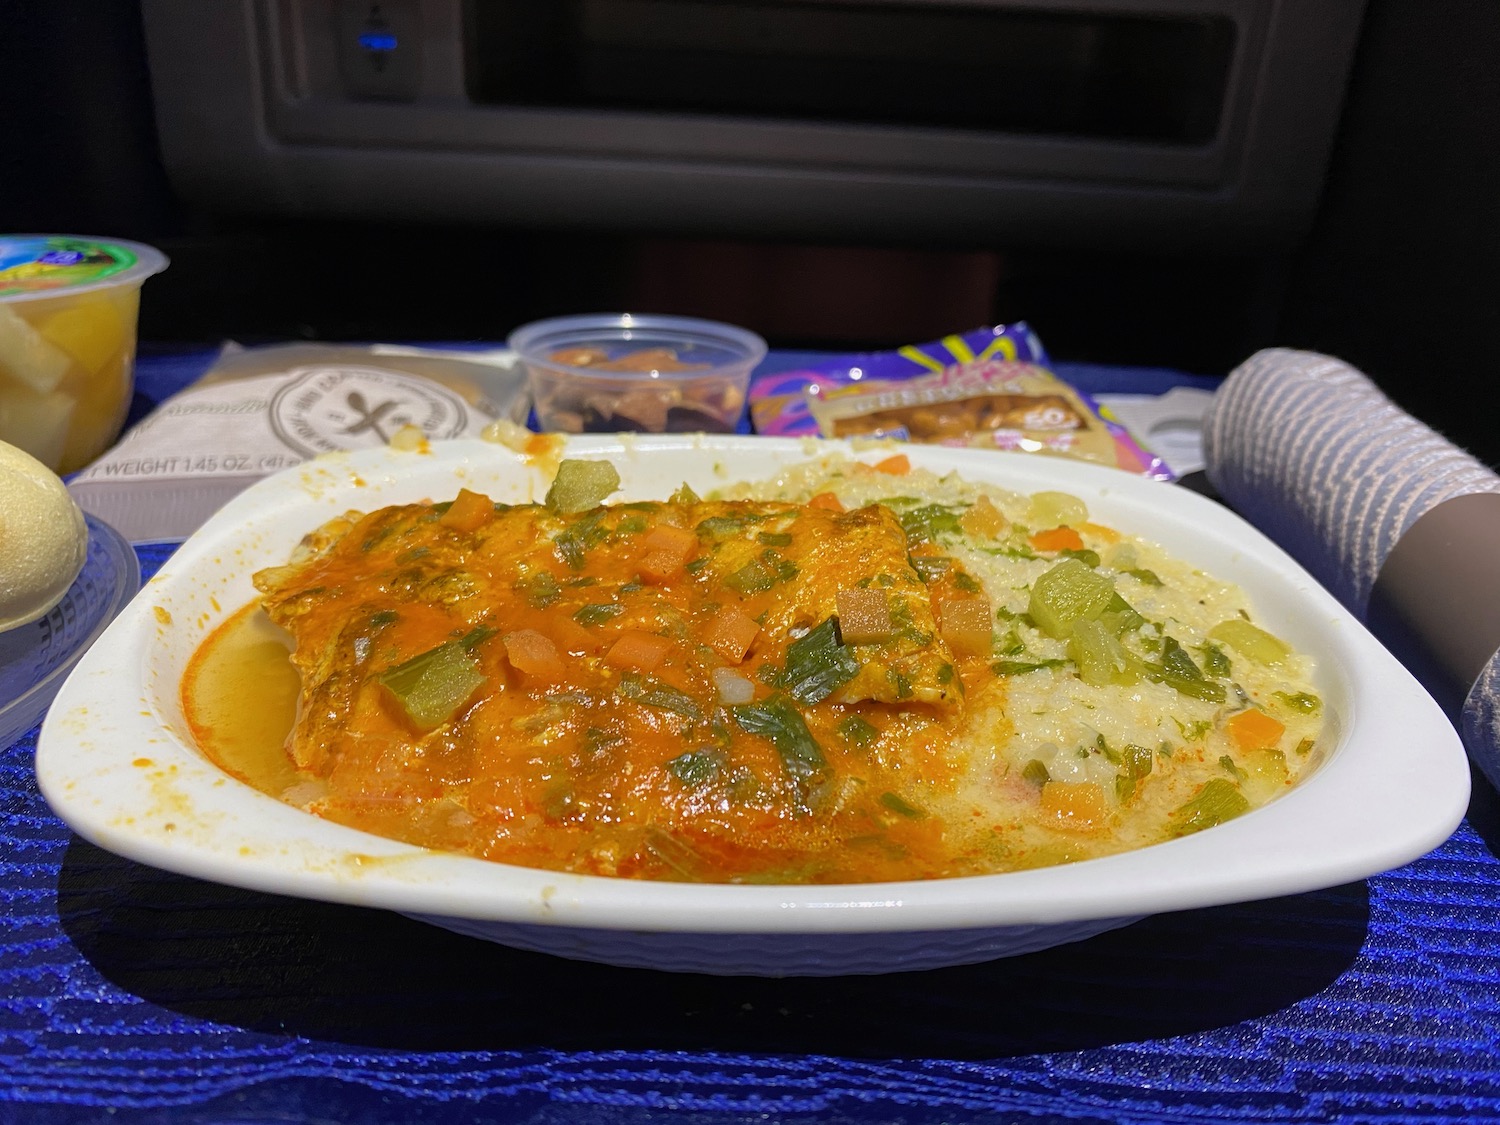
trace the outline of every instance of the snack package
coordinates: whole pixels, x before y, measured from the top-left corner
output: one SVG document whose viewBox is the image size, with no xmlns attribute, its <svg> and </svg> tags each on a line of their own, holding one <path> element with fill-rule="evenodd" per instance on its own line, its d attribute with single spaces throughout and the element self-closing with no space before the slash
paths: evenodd
<svg viewBox="0 0 1500 1125">
<path fill-rule="evenodd" d="M 1174 479 L 1166 463 L 1144 449 L 1093 400 L 1055 375 L 1040 341 L 1024 323 L 979 329 L 891 352 L 841 358 L 759 379 L 751 392 L 751 418 L 758 433 L 846 438 L 866 437 L 1049 454 L 1086 460 L 1161 479 Z"/>
<path fill-rule="evenodd" d="M 200 380 L 162 403 L 95 462 L 70 479 L 69 488 L 80 505 L 135 542 L 186 537 L 228 499 L 258 479 L 323 453 L 387 444 L 397 430 L 412 425 L 430 440 L 478 436 L 497 420 L 524 425 L 530 404 L 525 375 L 508 350 L 473 352 L 400 347 L 291 344 L 248 349 L 230 343 Z"/>
</svg>

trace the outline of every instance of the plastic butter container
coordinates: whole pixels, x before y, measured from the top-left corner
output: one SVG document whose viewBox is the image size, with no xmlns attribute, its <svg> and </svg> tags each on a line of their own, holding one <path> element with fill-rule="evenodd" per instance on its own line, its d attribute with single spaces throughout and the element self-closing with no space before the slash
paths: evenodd
<svg viewBox="0 0 1500 1125">
<path fill-rule="evenodd" d="M 140 285 L 167 266 L 167 257 L 152 247 L 124 240 L 61 235 L 0 235 L 0 439 L 24 450 L 57 473 L 69 473 L 89 463 L 114 441 L 126 417 L 132 393 Z"/>
<path fill-rule="evenodd" d="M 533 322 L 514 331 L 507 340 L 527 369 L 537 421 L 542 429 L 563 432 L 735 432 L 744 413 L 750 374 L 767 352 L 766 342 L 755 333 L 727 324 L 694 318 L 623 313 L 568 316 Z"/>
</svg>

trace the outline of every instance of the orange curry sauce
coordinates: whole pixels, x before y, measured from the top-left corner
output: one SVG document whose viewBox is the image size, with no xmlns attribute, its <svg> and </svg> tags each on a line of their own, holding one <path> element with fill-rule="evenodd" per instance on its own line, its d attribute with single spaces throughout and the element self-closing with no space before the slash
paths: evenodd
<svg viewBox="0 0 1500 1125">
<path fill-rule="evenodd" d="M 682 501 L 615 504 L 568 516 L 537 505 L 505 506 L 466 490 L 453 503 L 398 506 L 351 518 L 309 537 L 310 558 L 257 575 L 265 613 L 293 638 L 300 683 L 297 718 L 274 767 L 247 779 L 332 820 L 394 838 L 527 866 L 616 876 L 705 881 L 838 882 L 938 877 L 975 871 L 968 825 L 948 825 L 942 812 L 963 768 L 951 749 L 973 705 L 1004 688 L 987 666 L 988 646 L 966 646 L 960 622 L 992 620 L 989 603 L 954 561 L 914 570 L 906 535 L 885 506 L 843 512 L 838 504 Z M 242 619 L 210 638 L 183 687 L 200 746 L 215 756 L 225 718 L 204 704 L 203 670 Z M 859 625 L 840 626 L 840 608 Z"/>
</svg>

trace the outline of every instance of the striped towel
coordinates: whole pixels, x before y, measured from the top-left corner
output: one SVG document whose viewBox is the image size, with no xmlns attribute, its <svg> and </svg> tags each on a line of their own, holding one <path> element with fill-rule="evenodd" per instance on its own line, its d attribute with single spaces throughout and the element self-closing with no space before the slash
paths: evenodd
<svg viewBox="0 0 1500 1125">
<path fill-rule="evenodd" d="M 1365 619 L 1382 564 L 1415 521 L 1444 501 L 1474 493 L 1500 493 L 1500 475 L 1395 405 L 1363 374 L 1335 358 L 1289 349 L 1269 349 L 1255 354 L 1226 378 L 1204 420 L 1204 451 L 1208 478 L 1225 501 L 1289 552 L 1361 619 Z M 1492 657 L 1468 692 L 1455 721 L 1467 749 L 1493 783 L 1500 787 L 1500 656 Z"/>
</svg>

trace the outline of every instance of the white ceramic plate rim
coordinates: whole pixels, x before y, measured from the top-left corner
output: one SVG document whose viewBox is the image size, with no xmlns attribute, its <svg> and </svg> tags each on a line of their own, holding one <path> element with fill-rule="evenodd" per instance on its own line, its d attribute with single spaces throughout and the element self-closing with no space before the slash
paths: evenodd
<svg viewBox="0 0 1500 1125">
<path fill-rule="evenodd" d="M 1114 918 L 1285 895 L 1354 881 L 1409 862 L 1446 840 L 1466 812 L 1468 767 L 1454 729 L 1430 697 L 1355 619 L 1285 553 L 1229 510 L 1188 490 L 1080 462 L 1031 455 L 903 446 L 914 464 L 1026 491 L 1061 488 L 1084 497 L 1097 517 L 1158 541 L 1203 569 L 1245 586 L 1267 626 L 1320 659 L 1319 688 L 1341 733 L 1337 748 L 1317 771 L 1272 804 L 1212 830 L 1134 852 L 1047 869 L 948 880 L 831 886 L 742 886 L 653 883 L 532 870 L 413 847 L 319 819 L 253 790 L 206 761 L 187 739 L 177 696 L 185 652 L 253 595 L 249 574 L 280 562 L 303 533 L 345 509 L 453 495 L 461 484 L 513 501 L 540 495 L 546 474 L 501 445 L 457 440 L 418 454 L 377 450 L 327 456 L 258 483 L 224 507 L 169 560 L 76 667 L 45 721 L 37 751 L 38 782 L 54 810 L 84 838 L 133 860 L 186 875 L 268 892 L 458 918 L 652 932 L 753 933 L 920 932 Z M 622 470 L 625 499 L 664 495 L 659 482 L 687 478 L 701 490 L 728 479 L 768 477 L 782 466 L 848 445 L 738 436 L 626 436 L 570 438 L 568 455 L 608 457 Z M 889 450 L 855 450 L 871 461 Z"/>
</svg>

